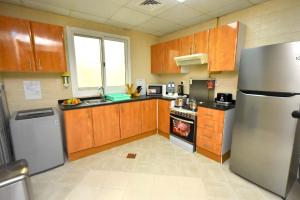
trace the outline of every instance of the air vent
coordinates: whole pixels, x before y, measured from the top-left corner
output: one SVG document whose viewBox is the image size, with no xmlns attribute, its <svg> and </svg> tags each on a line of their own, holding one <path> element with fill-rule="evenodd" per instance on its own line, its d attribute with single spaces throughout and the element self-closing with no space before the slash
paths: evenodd
<svg viewBox="0 0 300 200">
<path fill-rule="evenodd" d="M 153 5 L 157 5 L 161 4 L 161 2 L 154 0 L 146 0 L 143 2 L 139 4 L 142 6 Z"/>
</svg>

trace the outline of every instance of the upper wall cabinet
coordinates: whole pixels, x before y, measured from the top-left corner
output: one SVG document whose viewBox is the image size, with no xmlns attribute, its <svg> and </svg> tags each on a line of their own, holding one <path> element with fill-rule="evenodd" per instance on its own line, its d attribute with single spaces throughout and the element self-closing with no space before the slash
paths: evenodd
<svg viewBox="0 0 300 200">
<path fill-rule="evenodd" d="M 161 73 L 163 72 L 164 60 L 165 48 L 165 44 L 163 43 L 159 43 L 161 44 L 152 45 L 151 48 L 151 72 L 154 73 Z"/>
<path fill-rule="evenodd" d="M 230 24 L 224 25 L 210 30 L 209 34 L 209 38 L 208 67 L 210 72 L 231 71 L 235 71 L 239 60 L 239 56 L 240 50 L 239 46 L 241 45 L 241 34 L 240 36 L 241 31 L 240 22 L 235 22 Z"/>
<path fill-rule="evenodd" d="M 182 67 L 178 67 L 175 62 L 174 57 L 180 56 L 180 39 L 175 39 L 177 40 L 173 40 L 162 43 L 156 44 L 151 46 L 151 73 L 183 73 L 185 72 L 183 68 Z"/>
<path fill-rule="evenodd" d="M 180 56 L 202 53 L 208 53 L 208 41 L 209 31 L 202 31 L 204 32 L 199 32 L 180 38 Z"/>
<path fill-rule="evenodd" d="M 0 16 L 0 72 L 7 72 L 62 72 L 66 71 L 66 63 L 63 34 L 63 27 L 35 22 L 32 22 L 25 20 L 2 16 Z"/>
<path fill-rule="evenodd" d="M 43 23 L 31 22 L 31 27 L 33 39 L 34 48 L 35 52 L 36 67 L 36 71 L 45 72 L 62 72 L 66 71 L 66 61 L 64 45 L 64 32 L 63 27 L 54 25 L 45 24 Z"/>
<path fill-rule="evenodd" d="M 30 22 L 25 20 L 20 19 L 16 19 L 8 17 L 0 17 L 0 71 L 13 72 L 18 72 L 33 71 L 35 63 L 34 59 L 33 48 L 31 41 L 31 37 Z"/>
</svg>

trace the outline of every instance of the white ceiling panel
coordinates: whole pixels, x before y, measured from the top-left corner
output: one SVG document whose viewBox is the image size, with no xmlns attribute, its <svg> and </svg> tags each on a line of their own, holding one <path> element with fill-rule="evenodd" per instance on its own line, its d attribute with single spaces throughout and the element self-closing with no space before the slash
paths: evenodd
<svg viewBox="0 0 300 200">
<path fill-rule="evenodd" d="M 145 0 L 0 0 L 0 2 L 7 2 L 31 7 L 39 10 L 43 10 L 77 18 L 108 24 L 118 27 L 129 29 L 133 29 L 160 36 L 169 33 L 207 21 L 220 16 L 252 6 L 256 4 L 262 3 L 269 0 L 187 0 L 183 3 L 180 3 L 176 0 L 156 0 L 162 3 L 156 6 L 139 6 Z"/>
<path fill-rule="evenodd" d="M 161 4 L 153 6 L 149 5 L 139 5 L 145 0 L 132 0 L 125 6 L 127 7 L 138 11 L 149 15 L 155 16 L 178 4 L 179 3 L 175 0 L 160 0 Z"/>
<path fill-rule="evenodd" d="M 235 1 L 231 3 L 226 5 L 226 6 L 219 8 L 213 11 L 208 12 L 207 14 L 213 17 L 219 17 L 235 11 L 244 9 L 245 8 L 252 6 L 254 4 L 249 3 L 249 1 L 245 0 L 235 0 Z"/>
<path fill-rule="evenodd" d="M 199 11 L 205 13 L 209 13 L 207 12 L 212 11 L 214 10 L 225 6 L 235 1 L 233 0 L 186 0 L 185 3 L 187 5 Z"/>
<path fill-rule="evenodd" d="M 54 6 L 49 4 L 42 3 L 37 1 L 27 0 L 22 0 L 23 4 L 26 6 L 40 10 L 43 10 L 52 12 L 57 13 L 63 15 L 69 15 L 70 11 L 69 10 L 58 6 Z"/>
<path fill-rule="evenodd" d="M 112 19 L 110 19 L 105 22 L 105 23 L 118 27 L 128 29 L 132 29 L 133 27 L 134 26 L 123 22 L 116 21 Z"/>
<path fill-rule="evenodd" d="M 89 14 L 76 11 L 70 11 L 70 16 L 77 18 L 82 19 L 88 20 L 96 22 L 104 23 L 106 20 L 105 18 L 101 18 L 101 17 Z"/>
<path fill-rule="evenodd" d="M 269 0 L 249 0 L 249 2 L 256 4 L 263 3 Z"/>
<path fill-rule="evenodd" d="M 0 0 L 0 2 L 3 2 L 15 4 L 21 4 L 22 3 L 21 0 Z"/>
<path fill-rule="evenodd" d="M 148 19 L 152 18 L 151 17 L 150 15 L 147 15 L 125 7 L 123 7 L 115 13 L 111 18 L 111 19 L 119 22 L 128 24 L 134 26 L 139 24 L 142 23 Z"/>
<path fill-rule="evenodd" d="M 158 35 L 162 33 L 167 33 L 178 30 L 179 30 L 185 27 L 169 21 L 155 17 L 154 17 L 149 20 L 146 21 L 138 26 L 134 27 L 135 29 L 146 32 L 158 33 L 154 35 Z"/>
<path fill-rule="evenodd" d="M 204 14 L 191 8 L 184 4 L 179 4 L 174 7 L 171 8 L 159 15 L 159 17 L 176 23 L 181 25 L 185 26 L 185 22 L 190 19 L 194 18 L 198 16 L 203 15 Z"/>
<path fill-rule="evenodd" d="M 103 18 L 107 18 L 112 16 L 122 5 L 114 2 L 110 0 L 30 0 L 33 2 L 37 2 L 50 5 L 53 6 L 80 12 L 92 14 L 91 15 L 99 16 Z"/>
</svg>

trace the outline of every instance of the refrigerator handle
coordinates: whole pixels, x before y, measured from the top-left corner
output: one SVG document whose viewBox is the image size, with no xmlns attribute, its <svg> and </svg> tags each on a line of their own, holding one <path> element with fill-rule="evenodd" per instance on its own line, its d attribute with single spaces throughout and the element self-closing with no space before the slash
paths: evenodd
<svg viewBox="0 0 300 200">
<path fill-rule="evenodd" d="M 293 111 L 292 114 L 293 119 L 294 118 L 298 118 L 299 120 L 300 116 L 300 111 Z"/>
</svg>

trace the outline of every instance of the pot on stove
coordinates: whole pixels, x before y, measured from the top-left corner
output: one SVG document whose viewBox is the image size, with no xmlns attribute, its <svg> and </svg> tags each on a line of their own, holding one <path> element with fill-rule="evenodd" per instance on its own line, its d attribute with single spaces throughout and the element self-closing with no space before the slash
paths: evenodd
<svg viewBox="0 0 300 200">
<path fill-rule="evenodd" d="M 177 99 L 176 97 L 175 103 L 175 107 L 183 107 L 186 103 L 186 98 L 184 97 L 178 97 Z"/>
<path fill-rule="evenodd" d="M 190 99 L 189 102 L 189 108 L 194 111 L 195 110 L 197 109 L 197 101 L 194 99 Z"/>
</svg>

